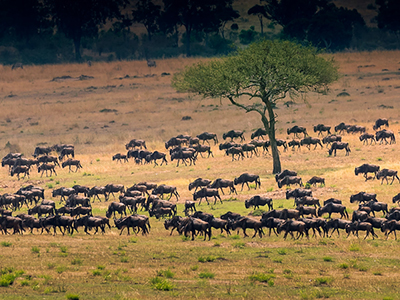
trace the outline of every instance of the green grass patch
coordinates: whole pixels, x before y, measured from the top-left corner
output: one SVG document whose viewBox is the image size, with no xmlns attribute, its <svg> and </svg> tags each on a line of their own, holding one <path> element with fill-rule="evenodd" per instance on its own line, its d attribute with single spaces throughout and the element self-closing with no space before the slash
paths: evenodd
<svg viewBox="0 0 400 300">
<path fill-rule="evenodd" d="M 328 277 L 319 277 L 314 280 L 316 286 L 317 285 L 329 285 L 333 280 L 332 278 Z"/>
<path fill-rule="evenodd" d="M 355 252 L 356 251 L 360 251 L 360 246 L 356 244 L 351 244 L 349 248 L 349 250 Z"/>
<path fill-rule="evenodd" d="M 2 248 L 3 247 L 8 247 L 12 246 L 12 243 L 11 242 L 3 241 L 1 243 Z"/>
<path fill-rule="evenodd" d="M 256 281 L 264 283 L 268 283 L 274 278 L 276 278 L 276 275 L 272 274 L 260 273 L 257 273 L 250 275 L 249 278 L 251 281 Z"/>
<path fill-rule="evenodd" d="M 36 246 L 34 246 L 31 248 L 31 252 L 37 254 L 41 253 L 40 252 L 40 248 Z"/>
<path fill-rule="evenodd" d="M 286 255 L 287 254 L 287 250 L 283 248 L 282 249 L 278 249 L 277 252 L 279 255 Z"/>
<path fill-rule="evenodd" d="M 74 294 L 68 293 L 70 294 L 66 294 L 66 299 L 71 300 L 79 300 L 80 298 L 79 294 Z"/>
<path fill-rule="evenodd" d="M 215 275 L 214 273 L 205 271 L 206 272 L 202 272 L 198 274 L 199 278 L 204 279 L 212 279 L 216 276 Z"/>
<path fill-rule="evenodd" d="M 324 262 L 332 262 L 333 261 L 332 257 L 328 256 L 324 256 L 323 259 Z"/>
<path fill-rule="evenodd" d="M 74 258 L 71 262 L 72 265 L 82 265 L 82 260 L 79 258 Z"/>
<path fill-rule="evenodd" d="M 175 286 L 169 280 L 161 278 L 157 276 L 155 277 L 153 277 L 150 282 L 154 289 L 162 291 L 168 291 L 172 290 Z"/>
<path fill-rule="evenodd" d="M 162 277 L 168 278 L 172 278 L 176 275 L 169 269 L 165 270 L 161 270 L 157 271 L 157 276 Z"/>
<path fill-rule="evenodd" d="M 202 256 L 198 258 L 198 261 L 202 263 L 209 262 L 213 262 L 217 259 L 216 258 L 215 256 L 208 255 L 210 256 Z"/>
<path fill-rule="evenodd" d="M 237 248 L 241 249 L 245 248 L 245 243 L 243 242 L 236 242 L 231 245 L 235 248 Z"/>
<path fill-rule="evenodd" d="M 340 269 L 348 269 L 349 267 L 350 266 L 346 263 L 341 263 L 339 266 Z"/>
</svg>

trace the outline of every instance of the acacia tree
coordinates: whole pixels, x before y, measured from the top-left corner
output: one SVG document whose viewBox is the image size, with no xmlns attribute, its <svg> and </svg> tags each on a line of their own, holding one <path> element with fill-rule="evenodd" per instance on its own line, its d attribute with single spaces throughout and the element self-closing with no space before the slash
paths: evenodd
<svg viewBox="0 0 400 300">
<path fill-rule="evenodd" d="M 201 94 L 205 97 L 219 97 L 228 99 L 232 104 L 248 112 L 257 112 L 268 134 L 271 146 L 273 161 L 273 174 L 281 172 L 281 165 L 275 137 L 277 117 L 274 108 L 278 102 L 288 96 L 294 97 L 308 91 L 322 91 L 326 89 L 327 85 L 338 79 L 338 71 L 333 60 L 327 60 L 320 56 L 318 50 L 310 46 L 306 47 L 287 41 L 264 41 L 250 45 L 247 49 L 241 50 L 235 55 L 200 63 L 189 67 L 173 76 L 172 84 L 177 90 Z"/>
<path fill-rule="evenodd" d="M 151 42 L 152 35 L 158 30 L 158 22 L 161 15 L 161 6 L 155 4 L 150 0 L 141 0 L 136 3 L 135 8 L 132 12 L 133 22 L 140 23 L 144 25 L 148 33 L 148 38 Z"/>
</svg>

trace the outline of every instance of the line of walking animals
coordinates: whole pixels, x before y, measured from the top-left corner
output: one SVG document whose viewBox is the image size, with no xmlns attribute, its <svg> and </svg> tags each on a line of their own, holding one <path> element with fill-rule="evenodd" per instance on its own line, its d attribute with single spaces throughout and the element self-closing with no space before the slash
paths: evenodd
<svg viewBox="0 0 400 300">
<path fill-rule="evenodd" d="M 33 158 L 26 158 L 20 153 L 10 153 L 2 158 L 2 167 L 8 166 L 9 175 L 13 176 L 16 175 L 19 181 L 21 173 L 25 177 L 30 175 L 30 171 L 33 166 L 37 166 L 38 173 L 41 173 L 41 178 L 45 172 L 47 177 L 49 171 L 51 177 L 53 173 L 57 176 L 56 166 L 64 168 L 68 166 L 69 168 L 69 172 L 71 172 L 71 166 L 76 167 L 75 172 L 77 172 L 82 166 L 79 160 L 74 159 L 75 156 L 74 145 L 66 144 L 57 144 L 50 147 L 36 147 L 33 154 Z M 53 151 L 57 152 L 58 156 L 50 155 Z M 62 162 L 60 166 L 59 162 Z M 66 157 L 67 159 L 63 161 Z"/>
<path fill-rule="evenodd" d="M 244 202 L 246 208 L 268 206 L 268 212 L 263 212 L 261 219 L 250 215 L 244 216 L 237 213 L 227 212 L 218 218 L 208 213 L 197 211 L 195 201 L 205 199 L 213 196 L 215 205 L 219 199 L 222 204 L 218 189 L 224 194 L 223 188 L 228 188 L 231 193 L 237 193 L 235 186 L 241 184 L 242 190 L 245 184 L 250 188 L 249 183 L 255 182 L 255 189 L 260 188 L 260 179 L 258 175 L 243 173 L 232 181 L 219 178 L 213 181 L 199 178 L 189 184 L 188 189 L 193 191 L 193 201 L 185 201 L 184 208 L 185 217 L 177 216 L 177 205 L 169 201 L 173 195 L 177 201 L 180 197 L 176 187 L 163 184 L 159 185 L 142 181 L 126 189 L 121 184 L 109 184 L 103 187 L 88 187 L 77 185 L 71 188 L 62 187 L 52 191 L 52 197 L 60 196 L 60 203 L 65 202 L 63 206 L 57 209 L 54 201 L 44 199 L 44 189 L 32 186 L 23 187 L 14 194 L 5 194 L 0 197 L 0 230 L 7 234 L 7 229 L 13 229 L 13 233 L 21 233 L 26 229 L 50 232 L 51 227 L 55 235 L 57 226 L 62 234 L 78 232 L 79 227 L 83 227 L 86 234 L 91 230 L 104 233 L 107 226 L 111 229 L 109 218 L 114 217 L 114 224 L 122 233 L 126 227 L 129 235 L 131 228 L 136 235 L 140 230 L 144 236 L 150 232 L 149 217 L 170 217 L 163 222 L 166 230 L 171 229 L 170 236 L 176 228 L 179 234 L 192 235 L 192 240 L 199 234 L 204 234 L 204 240 L 211 238 L 212 228 L 231 234 L 231 230 L 242 229 L 244 237 L 247 237 L 246 229 L 254 229 L 253 237 L 264 235 L 263 227 L 269 229 L 269 236 L 273 232 L 277 235 L 285 230 L 284 239 L 289 234 L 294 238 L 309 237 L 309 230 L 313 231 L 314 238 L 317 232 L 320 236 L 331 237 L 336 230 L 339 237 L 339 229 L 345 230 L 348 236 L 353 232 L 358 238 L 358 231 L 366 231 L 365 239 L 370 233 L 373 238 L 377 237 L 374 228 L 385 233 L 386 239 L 393 232 L 397 240 L 396 230 L 400 230 L 400 208 L 396 207 L 388 210 L 388 204 L 378 201 L 375 194 L 360 192 L 350 197 L 350 203 L 360 202 L 358 209 L 353 212 L 351 220 L 343 220 L 350 217 L 341 200 L 332 198 L 325 200 L 321 208 L 320 200 L 312 196 L 312 190 L 301 187 L 286 191 L 286 199 L 294 198 L 295 209 L 273 209 L 273 199 L 262 195 L 255 195 Z M 105 216 L 93 216 L 90 198 L 101 200 L 99 195 L 103 195 L 106 201 L 119 192 L 119 202 L 113 201 L 109 205 Z M 295 171 L 285 170 L 274 177 L 280 189 L 283 185 L 304 184 Z M 307 181 L 308 185 L 325 184 L 324 178 L 314 176 Z M 28 213 L 11 216 L 14 211 L 21 209 L 24 204 L 28 207 Z M 374 213 L 381 211 L 387 215 L 381 218 L 376 218 Z M 356 171 L 365 175 L 372 170 L 367 169 L 359 170 L 357 166 Z M 393 203 L 400 202 L 400 193 L 392 198 Z M 139 208 L 148 212 L 149 216 L 137 214 Z M 340 213 L 340 218 L 331 219 L 333 213 Z M 168 200 L 163 200 L 164 194 L 169 194 Z M 328 213 L 328 219 L 320 218 Z M 121 216 L 116 220 L 116 212 Z M 128 216 L 126 210 L 133 214 Z M 33 217 L 37 214 L 38 218 Z"/>
<path fill-rule="evenodd" d="M 177 160 L 177 167 L 180 162 L 185 165 L 188 163 L 195 164 L 199 153 L 202 158 L 204 153 L 207 153 L 207 158 L 214 157 L 209 141 L 213 141 L 215 146 L 219 141 L 215 133 L 203 132 L 195 137 L 188 135 L 179 135 L 170 139 L 165 143 L 165 147 L 169 152 L 171 161 Z M 305 127 L 298 126 L 296 125 L 287 129 L 287 134 L 299 138 L 299 134 L 303 134 L 304 138 L 300 140 L 292 140 L 288 142 L 282 139 L 277 139 L 277 146 L 282 147 L 285 152 L 290 146 L 294 152 L 297 148 L 299 151 L 301 146 L 305 146 L 310 150 L 312 145 L 315 145 L 314 150 L 319 146 L 323 149 L 322 144 L 326 144 L 326 148 L 330 146 L 329 155 L 336 155 L 336 151 L 344 149 L 347 157 L 351 151 L 348 143 L 342 141 L 342 136 L 335 134 L 331 134 L 331 127 L 323 124 L 319 124 L 313 127 L 315 133 L 319 136 L 325 132 L 329 134 L 321 139 L 309 136 Z M 219 150 L 224 150 L 227 156 L 232 156 L 232 161 L 242 159 L 252 157 L 253 155 L 258 156 L 259 152 L 258 148 L 262 148 L 264 153 L 269 152 L 270 142 L 263 139 L 268 133 L 263 129 L 259 128 L 250 135 L 252 140 L 248 143 L 240 144 L 233 141 L 240 138 L 240 142 L 245 142 L 244 131 L 231 130 L 223 134 L 223 140 L 231 139 L 219 145 Z M 154 152 L 147 150 L 146 144 L 145 140 L 133 139 L 125 145 L 128 154 L 116 153 L 111 159 L 120 162 L 128 162 L 131 157 L 138 164 L 149 163 L 154 162 L 154 166 L 158 166 L 158 160 L 162 160 L 160 165 L 167 164 L 167 154 L 156 150 Z M 359 139 L 365 144 L 378 142 L 387 144 L 395 143 L 395 136 L 393 131 L 385 129 L 377 131 L 383 126 L 389 126 L 388 119 L 378 119 L 372 127 L 377 132 L 374 134 L 367 133 L 365 126 L 353 125 L 348 125 L 341 123 L 334 127 L 335 131 L 339 134 L 348 133 L 361 133 Z"/>
</svg>

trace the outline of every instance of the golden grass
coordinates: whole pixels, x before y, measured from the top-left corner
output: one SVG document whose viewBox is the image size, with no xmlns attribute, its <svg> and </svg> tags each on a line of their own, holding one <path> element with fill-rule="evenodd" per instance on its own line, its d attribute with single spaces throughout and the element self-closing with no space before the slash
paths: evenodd
<svg viewBox="0 0 400 300">
<path fill-rule="evenodd" d="M 32 298 L 65 298 L 65 293 L 77 293 L 84 299 L 102 299 L 207 298 L 258 298 L 273 297 L 280 299 L 347 298 L 373 299 L 384 296 L 396 298 L 396 279 L 398 275 L 397 243 L 392 238 L 384 242 L 382 232 L 378 241 L 362 241 L 353 237 L 294 241 L 283 241 L 282 237 L 236 239 L 218 235 L 218 231 L 213 231 L 213 238 L 209 243 L 197 238 L 194 242 L 185 242 L 175 233 L 171 238 L 160 221 L 151 219 L 152 230 L 148 237 L 133 237 L 119 236 L 115 228 L 104 236 L 87 236 L 81 232 L 70 237 L 41 235 L 3 236 L 2 241 L 11 242 L 11 247 L 2 247 L 2 266 L 22 269 L 32 277 L 25 286 L 21 277 L 10 288 L 1 288 L 5 299 L 22 299 L 28 295 Z M 171 76 L 161 76 L 162 72 L 173 73 L 200 59 L 180 59 L 157 60 L 157 68 L 149 69 L 144 61 L 93 63 L 92 68 L 78 64 L 46 66 L 28 66 L 12 72 L 4 66 L 0 73 L 0 145 L 2 156 L 8 152 L 7 141 L 29 157 L 37 144 L 75 143 L 76 157 L 82 161 L 83 170 L 75 174 L 57 168 L 58 176 L 43 179 L 34 169 L 29 180 L 18 181 L 8 176 L 4 167 L 0 173 L 1 193 L 16 191 L 22 185 L 32 183 L 46 187 L 46 197 L 50 198 L 52 188 L 76 184 L 103 185 L 112 182 L 129 186 L 142 180 L 175 185 L 181 195 L 179 210 L 181 215 L 183 201 L 192 197 L 186 186 L 196 177 L 232 179 L 245 171 L 261 175 L 262 189 L 240 192 L 236 200 L 227 201 L 230 195 L 224 196 L 225 203 L 209 206 L 202 204 L 200 208 L 217 216 L 229 210 L 245 213 L 243 200 L 251 195 L 268 192 L 274 199 L 275 207 L 292 207 L 293 203 L 284 199 L 284 190 L 278 190 L 271 171 L 273 159 L 268 155 L 233 162 L 213 145 L 214 158 L 200 159 L 195 166 L 175 166 L 174 162 L 162 167 L 116 163 L 111 160 L 112 154 L 126 152 L 124 145 L 132 138 L 146 139 L 149 150 L 165 151 L 164 142 L 173 136 L 182 133 L 196 135 L 204 131 L 216 132 L 221 141 L 222 133 L 232 129 L 246 130 L 246 140 L 250 139 L 250 133 L 262 125 L 257 114 L 247 114 L 223 101 L 177 93 L 170 86 Z M 319 123 L 334 126 L 341 122 L 363 125 L 371 132 L 373 123 L 378 117 L 387 117 L 396 136 L 399 130 L 398 97 L 399 76 L 397 72 L 399 51 L 334 54 L 343 76 L 326 95 L 306 95 L 306 104 L 299 99 L 291 108 L 278 104 L 278 137 L 287 139 L 286 128 L 296 125 L 306 126 L 313 137 L 312 126 Z M 354 167 L 366 162 L 399 170 L 398 145 L 363 146 L 356 135 L 344 135 L 343 140 L 349 142 L 352 151 L 349 158 L 339 151 L 337 157 L 328 157 L 326 149 L 281 152 L 282 168 L 295 169 L 305 181 L 315 175 L 326 177 L 326 187 L 313 189 L 313 193 L 322 200 L 332 197 L 342 199 L 350 211 L 357 208 L 349 202 L 349 196 L 361 190 L 377 193 L 380 201 L 391 203 L 391 198 L 398 193 L 398 183 L 387 185 L 376 181 L 367 181 L 354 175 Z M 170 293 L 153 290 L 150 281 L 158 272 L 169 268 L 176 274 L 170 281 L 176 286 Z M 250 281 L 249 275 L 274 269 L 274 287 Z M 92 80 L 55 82 L 51 81 L 54 77 L 66 75 L 77 77 L 83 74 L 94 76 Z M 96 214 L 103 214 L 109 203 L 95 201 L 94 206 Z M 200 263 L 197 258 L 210 255 L 217 258 L 213 263 Z M 215 273 L 214 279 L 199 279 L 200 272 Z M 349 97 L 336 97 L 342 91 L 349 92 Z M 33 246 L 39 247 L 41 256 L 31 251 Z M 182 116 L 192 116 L 192 121 L 182 121 Z M 67 256 L 61 253 L 60 246 L 66 246 Z M 350 251 L 353 243 L 358 247 L 360 251 Z M 72 264 L 73 259 L 81 259 L 81 264 Z M 341 263 L 348 264 L 348 269 L 339 268 Z M 99 112 L 104 109 L 114 109 L 114 112 Z M 106 267 L 100 270 L 93 273 L 99 265 Z M 144 77 L 151 72 L 155 77 Z M 332 261 L 323 261 L 328 255 Z M 290 268 L 294 276 L 287 275 Z M 127 75 L 131 78 L 116 79 Z"/>
</svg>

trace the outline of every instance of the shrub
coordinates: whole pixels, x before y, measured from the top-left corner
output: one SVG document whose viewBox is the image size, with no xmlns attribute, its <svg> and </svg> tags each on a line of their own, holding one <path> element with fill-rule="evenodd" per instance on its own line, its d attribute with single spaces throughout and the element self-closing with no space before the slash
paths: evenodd
<svg viewBox="0 0 400 300">
<path fill-rule="evenodd" d="M 151 279 L 151 283 L 154 289 L 164 291 L 168 291 L 172 290 L 175 286 L 167 280 L 161 278 L 157 276 Z"/>
<path fill-rule="evenodd" d="M 332 257 L 328 256 L 324 256 L 323 259 L 323 261 L 328 262 L 332 262 L 333 261 Z"/>
<path fill-rule="evenodd" d="M 206 279 L 213 279 L 215 276 L 215 274 L 210 272 L 203 272 L 199 273 L 199 278 Z"/>
<path fill-rule="evenodd" d="M 286 255 L 287 254 L 287 250 L 285 249 L 278 249 L 277 252 L 279 255 Z"/>
<path fill-rule="evenodd" d="M 349 250 L 352 251 L 360 251 L 360 249 L 359 245 L 355 244 L 351 244 Z"/>
<path fill-rule="evenodd" d="M 348 264 L 344 263 L 343 263 L 339 265 L 339 268 L 344 269 L 348 269 L 349 268 Z"/>
<path fill-rule="evenodd" d="M 78 258 L 74 258 L 71 262 L 72 265 L 82 265 L 82 260 Z"/>
<path fill-rule="evenodd" d="M 67 294 L 66 297 L 68 300 L 79 300 L 80 298 L 81 297 L 77 294 Z"/>
<path fill-rule="evenodd" d="M 254 275 L 253 273 L 250 277 L 249 276 L 250 280 L 255 281 L 263 282 L 267 283 L 272 279 L 276 277 L 274 274 L 256 273 Z"/>
<path fill-rule="evenodd" d="M 331 283 L 333 279 L 328 277 L 320 277 L 315 279 L 315 284 L 318 285 L 327 285 Z"/>
<path fill-rule="evenodd" d="M 12 244 L 11 242 L 3 241 L 1 242 L 1 246 L 5 247 L 9 247 L 13 245 Z"/>
<path fill-rule="evenodd" d="M 176 275 L 169 269 L 165 270 L 161 270 L 157 271 L 157 276 L 162 277 L 168 278 L 172 278 Z"/>
<path fill-rule="evenodd" d="M 208 262 L 212 262 L 216 260 L 216 257 L 212 256 L 208 256 L 204 257 L 200 257 L 199 256 L 198 261 L 203 263 Z"/>
<path fill-rule="evenodd" d="M 34 253 L 35 253 L 39 254 L 40 252 L 40 248 L 36 246 L 34 246 L 31 248 L 31 252 Z"/>
</svg>

